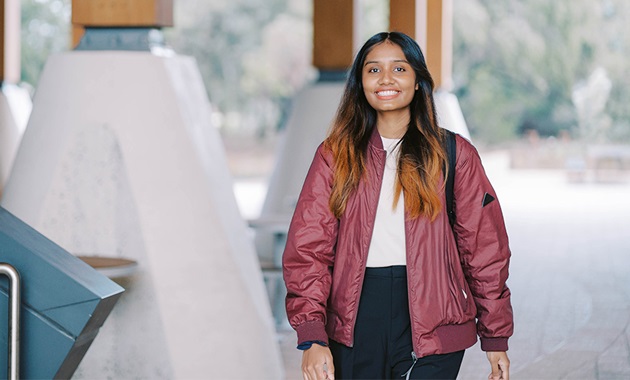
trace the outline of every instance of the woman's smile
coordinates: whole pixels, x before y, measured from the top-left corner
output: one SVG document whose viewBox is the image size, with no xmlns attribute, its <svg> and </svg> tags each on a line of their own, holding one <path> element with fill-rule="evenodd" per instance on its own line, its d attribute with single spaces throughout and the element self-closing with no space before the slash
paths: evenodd
<svg viewBox="0 0 630 380">
<path fill-rule="evenodd" d="M 389 42 L 385 42 L 375 46 L 367 55 L 362 74 L 362 82 L 366 98 L 369 104 L 380 114 L 408 113 L 410 104 L 415 94 L 416 86 L 415 72 L 407 60 L 402 49 L 397 45 Z"/>
<path fill-rule="evenodd" d="M 399 95 L 401 91 L 393 90 L 380 90 L 376 92 L 376 94 L 380 99 L 385 100 L 392 99 Z"/>
</svg>

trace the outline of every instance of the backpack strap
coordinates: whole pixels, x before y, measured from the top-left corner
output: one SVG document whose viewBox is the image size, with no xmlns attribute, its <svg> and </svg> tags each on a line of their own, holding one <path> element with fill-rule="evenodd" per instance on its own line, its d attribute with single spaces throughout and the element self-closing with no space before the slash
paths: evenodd
<svg viewBox="0 0 630 380">
<path fill-rule="evenodd" d="M 454 178 L 455 174 L 456 152 L 456 140 L 455 133 L 445 129 L 446 133 L 446 148 L 448 163 L 448 169 L 445 187 L 446 207 L 450 225 L 453 229 L 456 219 L 454 207 Z"/>
</svg>

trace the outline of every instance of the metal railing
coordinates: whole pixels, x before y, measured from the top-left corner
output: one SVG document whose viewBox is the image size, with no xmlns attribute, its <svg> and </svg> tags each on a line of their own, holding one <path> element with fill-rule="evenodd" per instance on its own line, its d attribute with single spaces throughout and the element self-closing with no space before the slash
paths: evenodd
<svg viewBox="0 0 630 380">
<path fill-rule="evenodd" d="M 9 279 L 9 319 L 8 354 L 7 379 L 11 380 L 15 380 L 19 379 L 19 369 L 20 323 L 20 307 L 21 303 L 20 286 L 20 277 L 18 272 L 12 265 L 5 263 L 0 263 L 0 275 L 6 275 Z"/>
</svg>

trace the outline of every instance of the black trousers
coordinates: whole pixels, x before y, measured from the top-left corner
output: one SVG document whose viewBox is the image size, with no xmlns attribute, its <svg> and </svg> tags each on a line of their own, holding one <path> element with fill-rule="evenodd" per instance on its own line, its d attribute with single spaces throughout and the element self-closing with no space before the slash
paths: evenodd
<svg viewBox="0 0 630 380">
<path fill-rule="evenodd" d="M 360 301 L 354 335 L 354 346 L 350 348 L 331 340 L 330 345 L 334 362 L 336 379 L 398 379 L 405 378 L 411 369 L 408 379 L 456 379 L 463 359 L 464 351 L 447 354 L 425 356 L 414 361 L 408 302 L 406 270 L 405 265 L 380 268 L 367 268 Z"/>
</svg>

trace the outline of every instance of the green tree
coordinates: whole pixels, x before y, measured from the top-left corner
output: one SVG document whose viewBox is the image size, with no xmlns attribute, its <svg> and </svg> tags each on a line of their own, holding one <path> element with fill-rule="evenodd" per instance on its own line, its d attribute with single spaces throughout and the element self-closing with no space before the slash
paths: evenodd
<svg viewBox="0 0 630 380">
<path fill-rule="evenodd" d="M 70 0 L 21 0 L 21 79 L 32 86 L 36 86 L 42 70 L 49 55 L 54 53 L 69 50 L 71 38 L 70 31 Z"/>
<path fill-rule="evenodd" d="M 286 104 L 295 91 L 299 88 L 312 76 L 309 72 L 310 60 L 310 48 L 305 49 L 310 41 L 310 9 L 307 2 L 292 2 L 285 0 L 238 0 L 221 2 L 180 2 L 177 9 L 179 14 L 176 27 L 167 32 L 167 40 L 177 52 L 195 57 L 203 77 L 211 103 L 225 115 L 224 127 L 228 130 L 244 129 L 261 131 L 274 130 L 286 112 Z"/>
<path fill-rule="evenodd" d="M 494 1 L 490 0 L 454 0 L 454 68 L 455 90 L 472 133 L 489 142 L 508 140 L 528 129 L 534 129 L 542 135 L 555 135 L 562 130 L 574 131 L 577 125 L 576 112 L 571 98 L 574 87 L 586 79 L 598 67 L 606 68 L 614 84 L 607 107 L 616 128 L 628 124 L 628 110 L 620 105 L 627 94 L 628 81 L 622 73 L 627 64 L 622 61 L 623 53 L 627 54 L 628 42 L 622 38 L 621 29 L 630 15 L 628 3 L 620 0 L 595 2 L 588 0 L 560 1 L 530 0 L 526 2 L 515 0 Z"/>
</svg>

